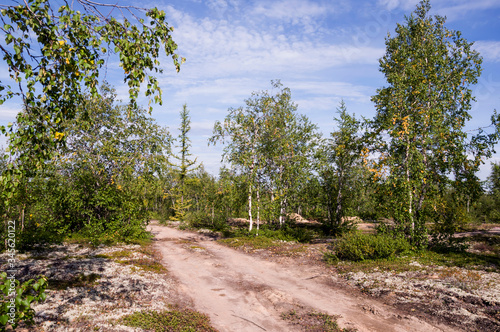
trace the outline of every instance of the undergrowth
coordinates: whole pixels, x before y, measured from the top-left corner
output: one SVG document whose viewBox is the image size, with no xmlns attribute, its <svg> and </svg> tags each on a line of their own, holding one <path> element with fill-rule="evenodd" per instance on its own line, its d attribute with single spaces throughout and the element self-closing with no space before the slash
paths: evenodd
<svg viewBox="0 0 500 332">
<path fill-rule="evenodd" d="M 331 252 L 327 253 L 327 260 L 335 261 L 339 260 L 360 261 L 378 259 L 386 259 L 393 258 L 402 253 L 410 252 L 411 248 L 410 244 L 405 239 L 383 234 L 374 235 L 357 232 L 345 233 L 342 237 L 341 237 L 333 244 Z"/>
<path fill-rule="evenodd" d="M 208 316 L 191 310 L 173 310 L 171 311 L 140 311 L 126 316 L 120 319 L 119 323 L 131 327 L 135 327 L 157 332 L 161 331 L 178 332 L 217 332 L 211 325 Z"/>
<path fill-rule="evenodd" d="M 292 325 L 297 325 L 301 327 L 304 331 L 319 332 L 348 332 L 354 330 L 348 329 L 343 329 L 338 326 L 337 322 L 338 316 L 334 316 L 319 312 L 308 312 L 300 313 L 294 310 L 289 311 L 281 314 L 282 319 L 288 321 Z"/>
<path fill-rule="evenodd" d="M 259 237 L 288 242 L 308 243 L 314 238 L 320 236 L 318 232 L 303 226 L 292 224 L 286 224 L 283 226 L 266 224 L 261 226 L 258 231 L 255 227 L 251 232 L 246 228 L 241 228 L 239 227 L 230 229 L 223 231 L 223 235 L 230 238 Z"/>
<path fill-rule="evenodd" d="M 337 265 L 338 272 L 356 272 L 360 271 L 367 272 L 372 270 L 401 272 L 418 269 L 418 265 L 433 266 L 456 267 L 494 272 L 500 271 L 500 259 L 495 246 L 498 240 L 490 237 L 476 238 L 476 248 L 484 247 L 488 250 L 474 252 L 463 250 L 453 250 L 454 248 L 430 247 L 426 249 L 417 250 L 409 245 L 404 239 L 381 234 L 375 235 L 356 233 L 349 233 L 336 240 L 324 257 L 326 262 Z"/>
</svg>

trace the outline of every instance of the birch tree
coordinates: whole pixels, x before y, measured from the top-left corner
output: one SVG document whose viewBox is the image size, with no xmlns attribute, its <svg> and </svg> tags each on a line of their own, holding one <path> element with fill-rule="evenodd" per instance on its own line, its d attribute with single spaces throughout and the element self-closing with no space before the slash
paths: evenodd
<svg viewBox="0 0 500 332">
<path fill-rule="evenodd" d="M 323 161 L 319 168 L 320 176 L 322 180 L 323 187 L 326 192 L 329 226 L 330 229 L 335 235 L 350 228 L 350 223 L 345 219 L 348 206 L 356 195 L 355 191 L 359 189 L 357 184 L 359 172 L 358 168 L 362 165 L 361 160 L 362 141 L 360 132 L 361 124 L 354 116 L 348 113 L 344 101 L 341 102 L 337 110 L 338 118 L 334 118 L 338 126 L 337 130 L 331 133 L 331 137 L 324 142 L 320 157 Z"/>
<path fill-rule="evenodd" d="M 283 224 L 289 198 L 298 187 L 311 164 L 313 146 L 317 141 L 318 136 L 315 125 L 311 124 L 307 117 L 297 114 L 297 105 L 292 101 L 290 89 L 283 87 L 280 81 L 272 81 L 272 91 L 266 91 L 254 92 L 251 98 L 245 100 L 246 106 L 235 109 L 229 109 L 229 113 L 223 123 L 216 122 L 210 143 L 222 142 L 226 144 L 224 151 L 223 159 L 239 170 L 246 177 L 248 185 L 248 211 L 250 222 L 249 230 L 253 229 L 253 198 L 255 193 L 259 204 L 261 195 L 261 190 L 264 186 L 271 192 L 271 201 L 277 206 L 279 223 Z M 259 215 L 261 205 L 257 204 L 257 214 Z"/>
<path fill-rule="evenodd" d="M 417 246 L 423 246 L 426 242 L 425 211 L 439 211 L 444 190 L 449 185 L 457 186 L 468 181 L 477 181 L 475 174 L 484 156 L 490 156 L 494 135 L 486 135 L 481 131 L 473 138 L 463 129 L 470 117 L 471 105 L 474 100 L 470 86 L 476 84 L 481 71 L 481 57 L 470 42 L 463 38 L 460 32 L 446 29 L 444 17 L 428 15 L 431 8 L 429 0 L 423 0 L 417 5 L 416 9 L 406 20 L 405 24 L 398 24 L 394 36 L 389 35 L 386 39 L 386 53 L 380 60 L 380 71 L 385 75 L 388 85 L 377 90 L 377 94 L 372 98 L 376 108 L 376 115 L 369 125 L 371 129 L 370 137 L 374 140 L 374 151 L 378 153 L 378 161 L 372 169 L 375 176 L 384 179 L 386 194 L 391 197 L 389 210 L 399 230 Z"/>
<path fill-rule="evenodd" d="M 241 172 L 245 176 L 248 187 L 248 200 L 249 232 L 253 227 L 252 200 L 254 191 L 256 186 L 257 174 L 261 159 L 260 139 L 262 122 L 264 111 L 263 105 L 259 102 L 258 94 L 253 93 L 251 98 L 245 100 L 246 107 L 230 108 L 226 117 L 222 124 L 219 120 L 214 124 L 213 135 L 209 140 L 209 144 L 215 144 L 219 142 L 226 144 L 223 154 L 223 159 Z"/>
<path fill-rule="evenodd" d="M 277 90 L 276 94 L 263 93 L 261 98 L 266 108 L 266 115 L 263 123 L 261 153 L 264 159 L 263 172 L 273 193 L 273 201 L 277 205 L 279 225 L 284 225 L 287 209 L 291 199 L 305 184 L 306 179 L 312 170 L 314 149 L 318 142 L 320 136 L 317 131 L 317 126 L 311 123 L 306 116 L 297 113 L 297 105 L 292 101 L 290 89 L 283 86 L 280 81 L 272 81 L 273 88 Z"/>
<path fill-rule="evenodd" d="M 11 199 L 19 180 L 32 170 L 43 167 L 46 160 L 50 160 L 56 147 L 63 145 L 66 138 L 64 124 L 73 118 L 88 95 L 96 99 L 99 94 L 99 84 L 107 68 L 107 59 L 115 53 L 129 89 L 130 112 L 138 109 L 137 100 L 141 88 L 145 89 L 145 94 L 151 103 L 161 103 L 162 97 L 157 77 L 163 70 L 159 60 L 166 56 L 171 58 L 177 71 L 184 60 L 175 53 L 177 46 L 171 36 L 173 29 L 167 22 L 165 13 L 157 8 L 145 9 L 129 6 L 102 4 L 87 0 L 61 3 L 47 0 L 32 0 L 20 1 L 14 0 L 7 4 L 1 4 L 0 29 L 3 41 L 0 46 L 0 53 L 9 75 L 0 81 L 0 105 L 10 99 L 20 100 L 23 106 L 18 115 L 15 123 L 0 127 L 0 132 L 8 137 L 10 159 L 18 162 L 8 162 L 7 167 L 0 176 L 0 183 L 3 187 L 2 198 Z"/>
</svg>

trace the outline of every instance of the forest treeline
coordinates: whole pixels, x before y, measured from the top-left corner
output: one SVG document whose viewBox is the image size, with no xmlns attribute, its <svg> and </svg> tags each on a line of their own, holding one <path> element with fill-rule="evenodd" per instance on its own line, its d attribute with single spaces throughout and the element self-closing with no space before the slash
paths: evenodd
<svg viewBox="0 0 500 332">
<path fill-rule="evenodd" d="M 18 245 L 28 247 L 36 244 L 58 242 L 68 237 L 84 237 L 97 244 L 130 241 L 148 237 L 145 227 L 151 219 L 183 221 L 188 226 L 224 230 L 231 219 L 242 218 L 249 220 L 250 230 L 262 223 L 283 227 L 295 222 L 297 216 L 322 223 L 325 233 L 339 235 L 355 227 L 356 218 L 367 221 L 395 221 L 399 232 L 411 240 L 417 232 L 402 217 L 399 221 L 395 212 L 409 201 L 403 201 L 390 168 L 380 170 L 379 159 L 371 151 L 373 132 L 369 128 L 373 121 L 358 119 L 347 111 L 346 103 L 341 102 L 334 117 L 336 125 L 328 137 L 322 137 L 315 125 L 299 112 L 291 97 L 291 91 L 278 81 L 272 81 L 272 90 L 256 92 L 241 107 L 229 109 L 225 119 L 215 123 L 209 144 L 224 144 L 223 158 L 227 164 L 215 175 L 208 173 L 190 152 L 190 114 L 185 104 L 179 116 L 179 137 L 173 137 L 141 108 L 129 112 L 128 107 L 117 103 L 113 88 L 104 86 L 98 98 L 88 97 L 82 105 L 85 110 L 66 124 L 66 140 L 51 160 L 46 161 L 43 168 L 35 169 L 23 180 L 8 206 L 2 204 L 2 214 L 6 220 L 17 220 L 19 233 Z M 467 178 L 443 177 L 433 184 L 431 169 L 429 179 L 419 175 L 426 173 L 417 168 L 419 181 L 430 182 L 436 195 L 432 201 L 425 201 L 419 218 L 434 235 L 449 236 L 468 223 L 500 223 L 500 164 L 493 162 L 489 178 L 482 182 L 473 174 Z M 5 171 L 7 161 L 17 161 L 6 159 L 0 166 Z"/>
<path fill-rule="evenodd" d="M 95 243 L 137 240 L 148 237 L 146 226 L 150 219 L 179 220 L 192 226 L 224 229 L 231 218 L 249 219 L 249 231 L 263 223 L 285 228 L 297 216 L 322 223 L 325 233 L 340 235 L 354 227 L 352 216 L 367 221 L 389 221 L 393 232 L 405 238 L 415 247 L 426 247 L 429 234 L 446 241 L 466 223 L 500 223 L 500 164 L 493 164 L 487 181 L 481 182 L 476 175 L 481 164 L 492 155 L 499 136 L 499 115 L 492 111 L 492 123 L 473 131 L 465 131 L 474 99 L 471 88 L 476 83 L 481 71 L 481 56 L 459 32 L 448 30 L 443 17 L 429 15 L 430 1 L 421 1 L 414 13 L 396 28 L 395 35 L 386 37 L 386 53 L 380 60 L 380 70 L 386 77 L 387 85 L 377 90 L 372 99 L 377 113 L 372 119 L 359 118 L 349 112 L 347 103 L 338 104 L 333 131 L 324 137 L 306 115 L 300 114 L 292 98 L 292 92 L 278 80 L 272 81 L 270 90 L 256 91 L 238 106 L 229 109 L 225 118 L 215 123 L 209 145 L 222 145 L 224 164 L 217 175 L 209 174 L 190 152 L 190 117 L 187 104 L 180 111 L 179 137 L 174 137 L 136 103 L 141 80 L 148 80 L 146 95 L 160 102 L 155 78 L 147 74 L 148 70 L 158 69 L 156 33 L 170 34 L 162 13 L 154 11 L 149 14 L 159 30 L 143 36 L 133 28 L 134 42 L 116 39 L 128 25 L 111 20 L 105 28 L 86 30 L 85 26 L 67 27 L 70 40 L 48 35 L 38 40 L 49 49 L 47 63 L 31 57 L 22 39 L 9 38 L 15 46 L 13 53 L 3 50 L 12 73 L 24 69 L 29 90 L 25 95 L 25 109 L 18 114 L 16 125 L 1 130 L 9 136 L 9 147 L 0 160 L 2 195 L 0 213 L 4 221 L 16 220 L 19 248 L 46 242 L 57 242 L 69 237 L 83 237 Z M 130 103 L 119 103 L 112 87 L 104 84 L 97 90 L 95 71 L 103 65 L 97 53 L 102 40 L 115 43 L 130 87 Z M 27 12 L 2 11 L 4 19 L 21 21 Z M 138 62 L 128 52 L 140 46 L 143 53 L 155 55 Z M 167 55 L 172 57 L 178 70 L 180 65 L 173 41 L 168 39 Z M 78 14 L 63 6 L 59 13 L 74 25 L 80 24 L 71 17 Z M 90 49 L 89 54 L 75 55 L 71 45 Z M 76 46 L 77 38 L 93 40 L 93 44 Z M 3 27 L 8 38 L 15 32 L 10 25 Z M 41 15 L 48 4 L 42 1 L 38 4 Z M 50 70 L 57 70 L 60 78 L 56 83 Z M 26 66 L 37 61 L 36 73 Z M 3 228 L 0 236 L 5 240 L 8 228 Z M 2 102 L 15 94 L 2 94 Z M 41 84 L 43 95 L 34 94 Z M 71 31 L 80 31 L 76 38 Z"/>
</svg>

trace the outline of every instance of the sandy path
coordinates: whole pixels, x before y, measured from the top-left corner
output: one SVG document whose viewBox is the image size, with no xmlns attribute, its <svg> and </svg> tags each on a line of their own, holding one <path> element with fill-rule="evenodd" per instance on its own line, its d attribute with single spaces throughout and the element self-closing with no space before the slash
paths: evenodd
<svg viewBox="0 0 500 332">
<path fill-rule="evenodd" d="M 281 313 L 298 305 L 306 306 L 333 315 L 342 315 L 338 322 L 341 327 L 352 327 L 362 331 L 449 331 L 453 330 L 442 326 L 437 327 L 411 316 L 400 317 L 392 308 L 367 298 L 351 295 L 328 286 L 328 277 L 323 275 L 320 268 L 291 267 L 260 259 L 218 244 L 207 236 L 152 224 L 150 227 L 157 240 L 157 246 L 163 256 L 163 262 L 172 275 L 178 279 L 184 292 L 193 299 L 195 309 L 209 315 L 214 326 L 221 331 L 295 331 L 280 317 Z"/>
</svg>

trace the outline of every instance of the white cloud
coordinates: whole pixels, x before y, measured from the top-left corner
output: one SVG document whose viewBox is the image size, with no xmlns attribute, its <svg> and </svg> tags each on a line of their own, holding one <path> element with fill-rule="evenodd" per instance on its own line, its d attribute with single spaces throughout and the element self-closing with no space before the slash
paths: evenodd
<svg viewBox="0 0 500 332">
<path fill-rule="evenodd" d="M 263 73 L 280 73 L 291 70 L 305 72 L 321 71 L 332 67 L 355 63 L 366 63 L 375 64 L 385 50 L 381 49 L 358 43 L 348 44 L 321 43 L 313 41 L 306 36 L 301 37 L 291 34 L 286 35 L 269 28 L 263 27 L 259 30 L 241 25 L 234 25 L 230 22 L 223 20 L 205 19 L 198 21 L 187 15 L 180 13 L 170 7 L 171 15 L 177 22 L 174 38 L 180 46 L 179 52 L 188 59 L 182 69 L 182 77 L 223 77 L 227 76 L 238 77 L 245 75 Z"/>
<path fill-rule="evenodd" d="M 296 24 L 305 20 L 309 20 L 312 18 L 326 15 L 326 14 L 334 12 L 334 7 L 330 4 L 326 5 L 316 2 L 296 0 L 287 0 L 283 1 L 267 1 L 257 4 L 253 11 L 256 15 L 262 15 L 274 19 L 290 22 Z"/>
<path fill-rule="evenodd" d="M 338 102 L 341 98 L 355 100 L 361 102 L 369 102 L 370 96 L 373 92 L 373 88 L 366 86 L 357 86 L 349 83 L 341 82 L 312 82 L 302 81 L 300 82 L 294 82 L 290 84 L 290 88 L 294 91 L 301 92 L 307 95 L 316 95 L 321 96 L 318 98 L 328 98 L 325 100 L 335 101 L 335 103 L 329 105 L 329 108 L 334 108 L 338 106 Z"/>
<path fill-rule="evenodd" d="M 17 115 L 21 109 L 20 107 L 16 107 L 12 105 L 8 106 L 6 105 L 8 104 L 3 104 L 5 105 L 0 106 L 0 121 L 11 122 L 15 121 Z"/>
<path fill-rule="evenodd" d="M 475 42 L 473 47 L 477 50 L 486 61 L 499 62 L 500 62 L 500 41 L 479 41 Z"/>
<path fill-rule="evenodd" d="M 419 1 L 420 0 L 379 0 L 378 3 L 381 6 L 390 11 L 401 8 L 401 9 L 406 10 L 410 10 L 414 8 Z"/>
<path fill-rule="evenodd" d="M 490 10 L 496 8 L 500 8 L 500 2 L 496 0 L 477 0 L 473 1 L 465 0 L 455 0 L 453 4 L 449 4 L 451 2 L 442 0 L 436 3 L 437 13 L 443 16 L 446 16 L 449 21 L 458 19 L 465 16 L 469 15 L 471 11 L 484 10 Z"/>
<path fill-rule="evenodd" d="M 431 11 L 447 17 L 450 21 L 468 15 L 471 11 L 480 10 L 486 10 L 500 7 L 500 2 L 497 0 L 477 0 L 473 1 L 467 0 L 436 0 L 431 2 Z M 420 0 L 379 0 L 378 4 L 386 9 L 390 11 L 398 9 L 406 11 L 413 11 L 416 7 Z"/>
</svg>

